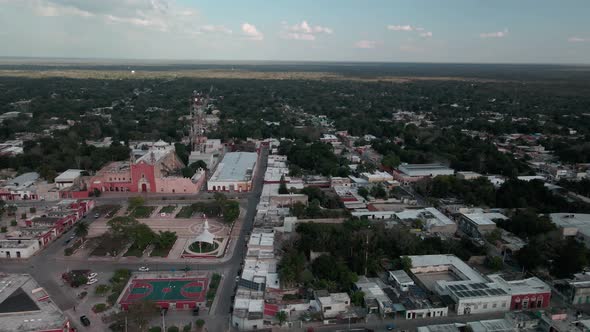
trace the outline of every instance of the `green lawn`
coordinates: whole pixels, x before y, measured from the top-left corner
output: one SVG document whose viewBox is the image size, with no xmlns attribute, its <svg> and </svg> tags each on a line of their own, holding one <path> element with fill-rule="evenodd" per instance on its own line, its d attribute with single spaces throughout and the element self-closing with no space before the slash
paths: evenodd
<svg viewBox="0 0 590 332">
<path fill-rule="evenodd" d="M 95 249 L 91 252 L 90 256 L 107 256 L 108 253 L 111 256 L 115 256 L 119 254 L 129 242 L 126 238 L 117 237 L 113 236 L 108 233 L 106 233 L 98 238 L 92 240 L 94 241 L 98 241 L 98 244 Z"/>
<path fill-rule="evenodd" d="M 143 255 L 143 251 L 145 248 L 144 249 L 136 247 L 135 245 L 132 245 L 123 256 L 127 257 L 131 256 L 140 257 Z"/>
<path fill-rule="evenodd" d="M 103 216 L 107 215 L 107 214 L 111 217 L 112 217 L 118 212 L 121 207 L 121 205 L 115 204 L 108 204 L 106 205 L 100 205 L 95 207 L 92 211 L 92 213 L 97 213 Z"/>
<path fill-rule="evenodd" d="M 180 211 L 178 214 L 176 214 L 175 218 L 191 218 L 194 213 L 194 211 L 192 207 L 190 206 L 184 206 Z"/>
<path fill-rule="evenodd" d="M 203 243 L 199 246 L 199 244 L 195 242 L 196 243 L 191 244 L 189 247 L 190 250 L 196 253 L 203 253 L 210 252 L 218 248 L 219 246 L 218 244 L 214 242 L 213 244 Z"/>
<path fill-rule="evenodd" d="M 176 208 L 176 206 L 170 205 L 166 206 L 165 206 L 160 209 L 159 213 L 166 213 L 168 214 L 174 212 Z"/>
<path fill-rule="evenodd" d="M 150 253 L 150 257 L 167 257 L 172 247 L 168 248 L 157 248 L 157 247 Z"/>
<path fill-rule="evenodd" d="M 147 218 L 152 214 L 156 207 L 152 206 L 140 206 L 136 208 L 133 211 L 131 215 L 135 218 Z"/>
</svg>

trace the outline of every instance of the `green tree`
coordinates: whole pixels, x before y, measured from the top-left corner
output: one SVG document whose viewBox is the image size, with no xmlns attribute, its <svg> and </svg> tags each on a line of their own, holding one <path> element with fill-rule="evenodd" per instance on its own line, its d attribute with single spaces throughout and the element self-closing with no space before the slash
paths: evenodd
<svg viewBox="0 0 590 332">
<path fill-rule="evenodd" d="M 223 214 L 223 218 L 224 222 L 228 223 L 232 223 L 239 217 L 240 211 L 239 204 L 237 201 L 231 200 L 227 200 L 223 202 L 222 201 L 221 210 Z"/>
<path fill-rule="evenodd" d="M 15 214 L 18 209 L 16 205 L 9 205 L 6 209 L 8 213 L 9 217 L 11 215 L 15 215 Z"/>
<path fill-rule="evenodd" d="M 406 256 L 402 256 L 400 260 L 401 268 L 405 271 L 409 271 L 412 267 L 412 261 L 410 257 Z"/>
<path fill-rule="evenodd" d="M 156 239 L 156 235 L 148 225 L 140 223 L 133 227 L 131 233 L 131 237 L 134 241 L 134 245 L 139 248 L 144 249 Z"/>
<path fill-rule="evenodd" d="M 401 162 L 399 156 L 392 152 L 389 153 L 383 157 L 382 162 L 383 166 L 390 168 L 396 168 Z"/>
<path fill-rule="evenodd" d="M 587 266 L 588 262 L 588 252 L 584 245 L 573 238 L 569 238 L 563 242 L 559 247 L 557 251 L 557 255 L 553 263 L 551 271 L 553 275 L 559 278 L 566 278 L 580 271 L 581 267 Z"/>
<path fill-rule="evenodd" d="M 280 177 L 280 183 L 278 191 L 278 193 L 282 195 L 289 194 L 289 190 L 287 188 L 284 175 Z"/>
<path fill-rule="evenodd" d="M 351 303 L 355 305 L 356 306 L 364 306 L 364 299 L 365 293 L 362 291 L 358 290 L 352 292 L 350 297 L 351 299 Z"/>
<path fill-rule="evenodd" d="M 369 191 L 364 187 L 362 187 L 358 189 L 357 193 L 362 197 L 366 199 L 368 199 L 369 193 Z"/>
<path fill-rule="evenodd" d="M 127 315 L 130 323 L 134 326 L 140 331 L 144 330 L 147 326 L 147 324 L 151 319 L 157 315 L 159 311 L 158 308 L 154 302 L 147 300 L 135 302 L 128 306 Z"/>
<path fill-rule="evenodd" d="M 286 312 L 282 310 L 279 310 L 275 315 L 278 321 L 279 321 L 279 325 L 282 326 L 286 321 L 288 317 Z"/>
<path fill-rule="evenodd" d="M 503 267 L 503 262 L 501 257 L 497 256 L 487 256 L 485 261 L 485 265 L 490 269 L 493 271 L 498 271 L 502 269 Z"/>
<path fill-rule="evenodd" d="M 177 240 L 177 236 L 175 232 L 168 231 L 164 231 L 164 232 L 160 231 L 155 240 L 156 246 L 159 248 L 171 248 Z"/>
<path fill-rule="evenodd" d="M 128 200 L 129 210 L 131 210 L 137 207 L 144 205 L 145 201 L 146 200 L 142 197 L 140 196 L 136 196 L 134 197 L 130 197 Z"/>
<path fill-rule="evenodd" d="M 89 227 L 87 223 L 83 222 L 79 222 L 76 226 L 74 232 L 76 236 L 82 238 L 83 243 L 86 239 L 87 234 L 88 236 Z"/>
<path fill-rule="evenodd" d="M 206 162 L 204 162 L 203 160 L 199 160 L 189 165 L 190 168 L 196 171 L 196 170 L 201 169 L 208 170 Z"/>
<path fill-rule="evenodd" d="M 131 236 L 131 231 L 140 223 L 132 217 L 126 216 L 119 216 L 114 218 L 113 218 L 106 223 L 111 229 L 114 234 L 119 235 Z"/>
<path fill-rule="evenodd" d="M 205 324 L 205 321 L 202 319 L 197 319 L 195 323 L 196 327 L 201 331 Z"/>
</svg>

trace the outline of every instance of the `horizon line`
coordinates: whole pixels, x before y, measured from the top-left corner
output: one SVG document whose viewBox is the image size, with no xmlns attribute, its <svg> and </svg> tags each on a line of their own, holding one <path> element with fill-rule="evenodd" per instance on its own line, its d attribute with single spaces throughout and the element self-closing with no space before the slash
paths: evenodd
<svg viewBox="0 0 590 332">
<path fill-rule="evenodd" d="M 438 64 L 445 65 L 459 64 L 470 65 L 526 65 L 565 66 L 590 66 L 590 63 L 559 63 L 537 62 L 475 62 L 468 61 L 464 62 L 446 61 L 435 62 L 431 61 L 400 61 L 378 60 L 371 61 L 367 60 L 363 61 L 355 60 L 264 60 L 260 59 L 254 60 L 204 59 L 199 60 L 183 59 L 149 58 L 120 58 L 98 57 L 94 58 L 90 57 L 61 57 L 43 56 L 39 57 L 27 56 L 0 56 L 0 65 L 6 65 L 6 63 L 2 63 L 1 60 L 11 60 L 15 64 L 36 64 L 43 61 L 49 61 L 53 60 L 57 64 L 61 63 L 66 64 L 70 61 L 79 62 L 106 62 L 110 61 L 130 64 L 133 62 L 164 63 L 169 65 L 180 64 L 238 64 L 242 65 L 263 63 L 270 64 L 274 63 L 279 64 L 372 64 L 376 65 L 381 64 L 430 64 L 434 65 Z M 19 63 L 16 61 L 24 61 Z"/>
</svg>

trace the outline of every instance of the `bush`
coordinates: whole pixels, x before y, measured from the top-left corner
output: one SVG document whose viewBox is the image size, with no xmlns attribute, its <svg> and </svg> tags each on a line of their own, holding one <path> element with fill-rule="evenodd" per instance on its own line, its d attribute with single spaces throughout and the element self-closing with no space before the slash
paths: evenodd
<svg viewBox="0 0 590 332">
<path fill-rule="evenodd" d="M 27 214 L 26 213 L 22 213 L 21 216 L 22 219 L 26 219 L 27 218 Z"/>
<path fill-rule="evenodd" d="M 95 290 L 95 294 L 98 296 L 103 296 L 107 294 L 110 289 L 110 287 L 109 285 L 101 284 L 99 286 L 98 284 Z"/>
<path fill-rule="evenodd" d="M 30 207 L 29 211 L 31 212 L 29 213 L 36 213 L 36 208 L 34 207 Z"/>
<path fill-rule="evenodd" d="M 179 332 L 179 328 L 175 326 L 170 326 L 169 328 L 168 326 L 167 332 Z"/>
<path fill-rule="evenodd" d="M 200 329 L 201 328 L 205 325 L 205 321 L 202 319 L 197 319 L 196 322 L 196 327 Z"/>
<path fill-rule="evenodd" d="M 110 305 L 114 305 L 116 302 L 120 294 L 117 292 L 112 292 L 107 298 L 107 303 Z"/>
<path fill-rule="evenodd" d="M 17 226 L 17 221 L 16 220 L 12 220 L 10 223 L 11 226 Z"/>
<path fill-rule="evenodd" d="M 69 247 L 67 248 L 65 248 L 64 253 L 65 256 L 70 256 L 72 255 L 74 251 L 73 248 Z"/>
<path fill-rule="evenodd" d="M 107 310 L 107 305 L 104 303 L 97 303 L 99 304 L 95 304 L 92 309 L 95 313 L 99 313 L 103 312 Z"/>
<path fill-rule="evenodd" d="M 0 226 L 0 231 L 1 233 L 5 233 L 7 232 L 7 228 L 6 226 L 2 226 L 1 228 Z"/>
<path fill-rule="evenodd" d="M 160 332 L 162 331 L 160 326 L 153 326 L 155 327 L 151 327 L 148 331 L 149 332 Z"/>
<path fill-rule="evenodd" d="M 183 328 L 183 332 L 190 332 L 192 328 L 192 323 L 190 323 L 186 325 Z"/>
</svg>

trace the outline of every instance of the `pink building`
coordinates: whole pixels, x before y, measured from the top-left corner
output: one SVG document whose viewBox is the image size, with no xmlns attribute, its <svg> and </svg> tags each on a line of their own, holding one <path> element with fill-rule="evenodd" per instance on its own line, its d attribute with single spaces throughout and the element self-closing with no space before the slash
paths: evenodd
<svg viewBox="0 0 590 332">
<path fill-rule="evenodd" d="M 96 189 L 102 192 L 139 192 L 162 193 L 197 193 L 202 186 L 206 178 L 204 171 L 199 171 L 191 178 L 184 178 L 181 174 L 181 169 L 185 167 L 184 163 L 179 159 L 175 152 L 173 145 L 160 141 L 153 144 L 151 148 L 142 156 L 136 160 L 121 162 L 113 162 L 107 165 L 91 178 L 87 186 L 89 191 Z"/>
</svg>

